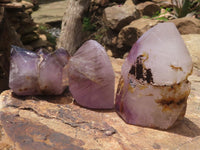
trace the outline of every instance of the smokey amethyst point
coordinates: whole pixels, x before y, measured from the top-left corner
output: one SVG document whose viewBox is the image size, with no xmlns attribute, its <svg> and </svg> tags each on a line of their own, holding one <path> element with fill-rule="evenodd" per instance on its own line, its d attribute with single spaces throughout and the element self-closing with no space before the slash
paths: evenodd
<svg viewBox="0 0 200 150">
<path fill-rule="evenodd" d="M 69 54 L 63 49 L 57 50 L 55 52 L 51 53 L 46 53 L 45 51 L 41 50 L 37 53 L 32 52 L 22 48 L 16 46 L 12 46 L 11 51 L 11 60 L 9 82 L 9 86 L 13 91 L 15 93 L 18 95 L 39 95 L 43 94 L 50 95 L 58 95 L 62 93 L 66 87 L 67 86 L 63 84 L 63 69 L 64 67 L 67 63 L 69 58 Z"/>
<path fill-rule="evenodd" d="M 174 125 L 177 120 L 183 118 L 186 110 L 187 102 L 187 98 L 190 92 L 190 83 L 186 78 L 192 73 L 192 61 L 189 53 L 178 31 L 173 23 L 160 23 L 143 34 L 133 46 L 128 56 L 123 65 L 121 73 L 121 78 L 118 87 L 115 104 L 117 113 L 128 123 L 142 126 L 166 129 Z"/>
<path fill-rule="evenodd" d="M 63 85 L 63 71 L 64 67 L 67 63 L 68 59 L 68 55 L 65 51 L 59 50 L 60 51 L 56 51 L 53 53 L 48 54 L 40 64 L 39 67 L 39 76 L 38 80 L 40 88 L 43 94 L 47 94 L 58 95 L 62 93 L 66 87 L 66 85 Z"/>
<path fill-rule="evenodd" d="M 70 60 L 68 65 L 69 67 L 69 88 L 73 96 L 79 105 L 89 108 L 98 109 L 110 109 L 114 107 L 114 85 L 115 77 L 113 69 L 111 63 L 103 46 L 102 46 L 97 42 L 93 40 L 89 40 L 82 45 L 75 54 Z"/>
<path fill-rule="evenodd" d="M 14 92 L 15 93 L 19 95 L 31 95 L 32 93 L 36 94 L 36 95 L 40 93 L 38 86 L 37 77 L 38 79 L 38 62 L 40 59 L 40 58 L 36 53 L 29 51 L 26 50 L 16 46 L 12 46 L 11 51 L 10 69 L 9 82 L 9 86 Z"/>
</svg>

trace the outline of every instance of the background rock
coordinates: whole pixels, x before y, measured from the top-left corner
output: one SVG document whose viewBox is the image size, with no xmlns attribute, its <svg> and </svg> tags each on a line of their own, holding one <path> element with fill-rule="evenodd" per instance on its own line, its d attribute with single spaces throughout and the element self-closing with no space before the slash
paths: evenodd
<svg viewBox="0 0 200 150">
<path fill-rule="evenodd" d="M 148 1 L 143 3 L 138 4 L 136 8 L 140 11 L 142 15 L 149 16 L 151 17 L 152 16 L 156 14 L 156 12 L 160 12 L 160 6 L 155 3 Z"/>
<path fill-rule="evenodd" d="M 0 6 L 5 7 L 7 9 L 18 9 L 23 10 L 31 8 L 33 8 L 33 4 L 29 2 L 25 1 L 17 2 L 12 1 L 14 2 L 9 1 L 11 2 L 5 3 L 1 3 Z"/>
<path fill-rule="evenodd" d="M 132 47 L 133 43 L 135 43 L 142 34 L 152 27 L 159 23 L 161 21 L 148 19 L 142 18 L 140 18 L 140 19 L 132 21 L 128 26 L 126 26 L 119 32 L 117 41 L 118 45 L 117 46 L 118 48 L 122 48 L 128 46 L 128 47 Z"/>
<path fill-rule="evenodd" d="M 0 43 L 0 92 L 3 90 L 8 89 L 8 85 L 9 71 L 9 65 L 10 59 L 9 61 L 10 55 L 10 51 L 11 45 L 15 45 L 20 46 L 22 47 L 23 45 L 14 29 L 14 28 L 11 27 L 9 22 L 7 18 L 7 15 L 4 8 L 2 7 L 0 7 Z"/>
<path fill-rule="evenodd" d="M 95 5 L 99 5 L 104 6 L 109 3 L 109 0 L 91 0 L 91 3 L 95 3 Z"/>
<path fill-rule="evenodd" d="M 43 23 L 57 22 L 61 22 L 67 5 L 67 0 L 63 0 L 65 1 L 57 1 L 50 3 L 44 4 L 46 3 L 39 5 L 39 9 L 38 10 L 33 12 L 32 15 L 33 18 L 36 23 L 40 23 L 45 24 Z"/>
<path fill-rule="evenodd" d="M 38 39 L 39 39 L 39 37 L 37 33 L 33 32 L 32 33 L 22 36 L 22 38 L 21 39 L 24 44 L 29 44 L 34 41 Z"/>
<path fill-rule="evenodd" d="M 189 17 L 182 17 L 184 18 L 180 18 L 172 20 L 170 21 L 173 22 L 175 24 L 181 34 L 200 34 L 200 20 L 195 18 Z"/>
<path fill-rule="evenodd" d="M 200 34 L 189 34 L 185 35 L 182 35 L 182 37 L 189 51 L 193 61 L 194 65 L 194 67 L 198 68 L 199 70 L 200 68 L 200 58 L 199 60 L 200 56 Z"/>
<path fill-rule="evenodd" d="M 0 3 L 0 6 L 4 7 L 7 13 L 7 17 L 11 25 L 19 35 L 20 39 L 21 39 L 23 44 L 26 45 L 31 43 L 31 42 L 36 40 L 39 39 L 39 35 L 36 32 L 37 28 L 31 16 L 32 10 L 33 12 L 32 8 L 35 6 L 31 3 L 26 1 L 15 2 L 17 1 L 10 1 L 12 2 L 4 3 Z M 28 38 L 28 39 L 25 38 L 29 37 Z M 35 36 L 32 35 L 34 34 Z"/>
<path fill-rule="evenodd" d="M 171 0 L 151 0 L 156 3 L 161 7 L 167 8 L 168 7 L 172 7 L 172 5 Z"/>
<path fill-rule="evenodd" d="M 43 47 L 47 47 L 48 45 L 52 45 L 46 40 L 42 40 L 41 38 L 37 40 L 31 42 L 30 46 L 34 49 L 39 49 Z"/>
<path fill-rule="evenodd" d="M 133 0 L 127 0 L 124 5 L 117 5 L 110 7 L 105 8 L 104 15 L 104 19 L 107 26 L 114 30 L 118 30 L 118 31 L 123 27 L 127 25 L 132 21 L 138 18 L 139 18 L 139 13 L 136 7 L 132 1 Z"/>
</svg>

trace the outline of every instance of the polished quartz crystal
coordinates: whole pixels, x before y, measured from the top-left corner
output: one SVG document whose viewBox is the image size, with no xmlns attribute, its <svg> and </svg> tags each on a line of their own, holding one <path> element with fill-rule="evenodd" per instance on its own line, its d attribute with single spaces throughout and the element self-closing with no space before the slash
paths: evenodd
<svg viewBox="0 0 200 150">
<path fill-rule="evenodd" d="M 68 73 L 69 71 L 69 88 L 73 96 L 79 105 L 89 108 L 102 109 L 109 109 L 114 107 L 114 85 L 115 77 L 113 69 L 110 61 L 104 48 L 97 42 L 93 40 L 89 40 L 82 45 L 70 60 L 68 64 L 69 68 Z"/>
<path fill-rule="evenodd" d="M 67 76 L 63 73 L 64 67 L 67 63 L 69 59 L 69 54 L 63 49 L 59 49 L 52 53 L 48 53 L 44 51 L 41 49 L 38 53 L 32 52 L 22 48 L 20 48 L 16 46 L 12 46 L 11 52 L 10 71 L 9 82 L 9 86 L 13 91 L 15 94 L 20 95 L 39 95 L 43 94 L 48 95 L 58 95 L 62 93 L 66 87 L 67 85 L 64 84 L 63 76 Z"/>
<path fill-rule="evenodd" d="M 143 34 L 133 46 L 123 65 L 121 73 L 121 79 L 120 79 L 116 96 L 116 110 L 121 117 L 128 123 L 136 125 L 164 129 L 171 127 L 178 119 L 182 119 L 186 111 L 187 99 L 190 92 L 190 83 L 186 78 L 192 73 L 192 61 L 189 53 L 178 31 L 173 23 L 160 23 Z"/>
</svg>

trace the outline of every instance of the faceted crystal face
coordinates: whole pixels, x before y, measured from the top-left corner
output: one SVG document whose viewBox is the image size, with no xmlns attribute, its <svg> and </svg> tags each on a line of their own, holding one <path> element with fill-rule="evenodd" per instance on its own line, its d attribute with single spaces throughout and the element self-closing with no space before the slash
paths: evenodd
<svg viewBox="0 0 200 150">
<path fill-rule="evenodd" d="M 66 85 L 63 84 L 63 69 L 67 62 L 69 58 L 69 54 L 63 49 L 58 50 L 53 53 L 49 54 L 41 50 L 37 53 L 32 52 L 15 46 L 12 46 L 11 53 L 11 63 L 9 81 L 9 86 L 13 91 L 15 93 L 18 95 L 38 95 L 45 94 L 56 95 L 61 94 L 64 90 L 66 86 Z"/>
<path fill-rule="evenodd" d="M 69 87 L 71 92 L 77 103 L 85 107 L 91 108 L 102 109 L 109 109 L 114 107 L 114 82 L 115 78 L 111 63 L 108 56 L 107 55 L 104 48 L 98 43 L 96 41 L 90 40 L 89 40 L 82 45 L 75 54 L 70 60 L 68 65 L 69 67 Z"/>
<path fill-rule="evenodd" d="M 172 126 L 177 119 L 183 118 L 186 110 L 186 103 L 190 90 L 190 84 L 187 78 L 192 73 L 192 61 L 188 51 L 178 31 L 173 23 L 163 23 L 157 25 L 145 33 L 133 46 L 122 68 L 121 77 L 118 87 L 116 98 L 116 110 L 121 117 L 128 123 L 138 125 L 166 129 Z"/>
</svg>

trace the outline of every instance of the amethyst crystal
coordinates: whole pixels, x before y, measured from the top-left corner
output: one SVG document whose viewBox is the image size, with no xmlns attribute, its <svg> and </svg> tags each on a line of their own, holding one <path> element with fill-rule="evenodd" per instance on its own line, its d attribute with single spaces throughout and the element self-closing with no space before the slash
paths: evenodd
<svg viewBox="0 0 200 150">
<path fill-rule="evenodd" d="M 9 86 L 13 91 L 15 93 L 18 95 L 37 95 L 44 94 L 53 95 L 57 95 L 62 93 L 66 87 L 66 86 L 63 81 L 63 75 L 64 77 L 63 70 L 64 67 L 67 63 L 69 58 L 69 54 L 63 49 L 59 49 L 54 52 L 49 54 L 41 50 L 37 53 L 32 52 L 25 49 L 14 46 L 12 46 L 11 53 L 11 62 L 10 71 L 9 82 Z"/>
<path fill-rule="evenodd" d="M 190 84 L 187 78 L 192 73 L 192 61 L 189 53 L 178 31 L 173 23 L 162 23 L 157 25 L 145 33 L 133 46 L 122 68 L 121 75 L 122 75 L 118 87 L 116 98 L 116 109 L 119 115 L 128 123 L 136 125 L 166 129 L 172 126 L 176 120 L 183 118 L 186 110 L 186 106 L 187 98 L 190 92 Z"/>
<path fill-rule="evenodd" d="M 114 107 L 114 84 L 115 78 L 113 69 L 110 61 L 105 50 L 100 44 L 95 41 L 91 40 L 89 40 L 82 45 L 75 54 L 70 60 L 68 66 L 69 64 L 69 87 L 71 92 L 77 103 L 85 107 L 91 108 L 102 109 L 109 109 Z"/>
</svg>

